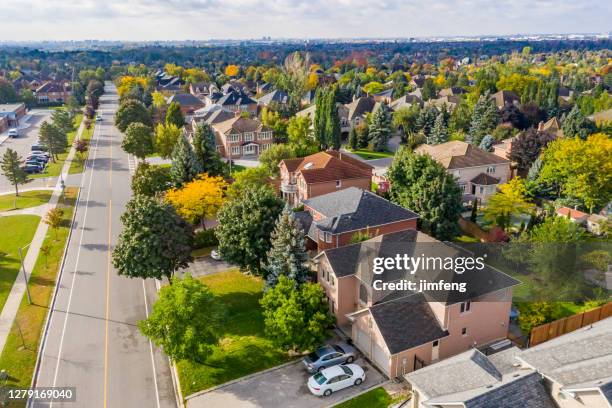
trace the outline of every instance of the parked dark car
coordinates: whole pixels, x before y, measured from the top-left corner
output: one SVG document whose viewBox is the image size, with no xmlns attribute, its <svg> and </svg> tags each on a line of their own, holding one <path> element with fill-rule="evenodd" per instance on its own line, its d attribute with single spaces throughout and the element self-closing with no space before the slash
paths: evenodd
<svg viewBox="0 0 612 408">
<path fill-rule="evenodd" d="M 45 146 L 39 145 L 32 145 L 31 147 L 31 151 L 39 151 L 46 152 L 48 150 Z"/>
<path fill-rule="evenodd" d="M 33 165 L 29 165 L 27 164 L 22 167 L 25 172 L 29 174 L 40 173 L 40 170 L 41 172 L 40 166 L 32 164 Z"/>
</svg>

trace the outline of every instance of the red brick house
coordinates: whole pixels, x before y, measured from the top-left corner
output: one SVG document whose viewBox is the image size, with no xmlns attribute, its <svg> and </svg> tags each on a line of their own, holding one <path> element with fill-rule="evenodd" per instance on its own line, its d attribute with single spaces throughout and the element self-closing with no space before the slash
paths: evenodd
<svg viewBox="0 0 612 408">
<path fill-rule="evenodd" d="M 351 187 L 356 187 L 366 190 L 371 190 L 372 173 L 373 167 L 359 160 L 337 151 L 330 150 L 313 154 L 302 158 L 288 159 L 280 161 L 281 190 L 283 198 L 291 205 L 296 206 L 303 200 Z"/>
<path fill-rule="evenodd" d="M 221 155 L 228 158 L 257 157 L 263 151 L 269 148 L 273 142 L 273 133 L 272 129 L 264 125 L 257 119 L 247 118 L 240 116 L 235 116 L 234 118 L 221 122 L 211 124 L 216 136 L 217 148 Z"/>
<path fill-rule="evenodd" d="M 307 247 L 313 249 L 317 247 L 319 251 L 349 245 L 353 239 L 358 237 L 363 238 L 364 234 L 371 238 L 378 235 L 417 228 L 418 214 L 395 204 L 369 191 L 354 187 L 350 187 L 342 190 L 322 195 L 303 201 L 304 210 L 295 214 L 304 229 L 309 240 Z"/>
<path fill-rule="evenodd" d="M 204 107 L 206 105 L 202 100 L 191 94 L 183 93 L 178 93 L 169 97 L 167 101 L 169 104 L 173 102 L 179 103 L 181 112 L 184 114 L 182 115 L 191 116 L 197 110 Z"/>
<path fill-rule="evenodd" d="M 35 94 L 36 99 L 38 103 L 42 104 L 53 103 L 63 103 L 67 101 L 70 95 L 71 90 L 69 85 L 57 82 L 47 82 L 42 85 L 36 89 Z"/>
</svg>

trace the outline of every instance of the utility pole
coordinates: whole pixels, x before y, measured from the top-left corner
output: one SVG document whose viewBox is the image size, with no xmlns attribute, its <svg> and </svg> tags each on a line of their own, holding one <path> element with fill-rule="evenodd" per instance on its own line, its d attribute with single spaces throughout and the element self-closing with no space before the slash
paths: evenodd
<svg viewBox="0 0 612 408">
<path fill-rule="evenodd" d="M 28 285 L 28 279 L 24 264 L 24 262 L 22 254 L 22 249 L 28 248 L 30 244 L 27 244 L 27 245 L 23 247 L 18 249 L 20 260 L 21 268 L 25 285 L 27 297 L 28 299 L 28 304 L 32 304 L 31 294 L 30 293 Z"/>
</svg>

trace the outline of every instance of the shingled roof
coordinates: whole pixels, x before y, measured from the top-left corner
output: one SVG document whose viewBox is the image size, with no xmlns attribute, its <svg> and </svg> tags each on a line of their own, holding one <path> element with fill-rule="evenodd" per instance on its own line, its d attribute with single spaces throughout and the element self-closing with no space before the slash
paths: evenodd
<svg viewBox="0 0 612 408">
<path fill-rule="evenodd" d="M 307 183 L 313 183 L 356 178 L 371 177 L 373 167 L 359 160 L 353 158 L 346 154 L 336 151 L 331 150 L 329 151 L 321 152 L 301 158 L 282 160 L 280 165 L 284 164 L 289 172 L 300 172 Z"/>
<path fill-rule="evenodd" d="M 499 183 L 500 179 L 489 175 L 485 173 L 480 173 L 472 179 L 469 181 L 473 184 L 480 185 L 495 185 Z"/>
<path fill-rule="evenodd" d="M 374 109 L 376 104 L 375 100 L 371 97 L 361 97 L 346 105 L 348 109 L 348 120 L 350 121 L 358 117 L 362 116 L 366 113 L 372 112 Z"/>
<path fill-rule="evenodd" d="M 257 132 L 272 130 L 264 125 L 258 120 L 239 116 L 219 123 L 213 124 L 213 128 L 217 131 L 224 134 L 234 133 Z"/>
<path fill-rule="evenodd" d="M 203 106 L 206 104 L 201 100 L 192 94 L 186 93 L 180 93 L 172 95 L 168 100 L 168 103 L 176 102 L 183 106 Z"/>
<path fill-rule="evenodd" d="M 422 154 L 428 154 L 447 169 L 456 169 L 472 167 L 483 166 L 498 164 L 509 164 L 510 161 L 494 154 L 486 151 L 462 141 L 450 141 L 436 145 L 429 145 L 425 144 L 418 147 L 414 152 Z"/>
<path fill-rule="evenodd" d="M 218 99 L 216 103 L 223 106 L 238 105 L 243 105 L 256 104 L 256 102 L 248 96 L 243 93 L 239 92 L 229 92 Z"/>
<path fill-rule="evenodd" d="M 268 105 L 272 103 L 285 104 L 289 104 L 289 95 L 285 92 L 281 90 L 273 90 L 265 95 L 258 99 L 258 103 L 262 105 Z"/>
</svg>

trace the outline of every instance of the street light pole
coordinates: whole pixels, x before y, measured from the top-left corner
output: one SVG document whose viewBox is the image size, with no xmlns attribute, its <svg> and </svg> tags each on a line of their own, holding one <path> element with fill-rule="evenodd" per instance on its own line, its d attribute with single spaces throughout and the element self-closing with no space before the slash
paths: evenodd
<svg viewBox="0 0 612 408">
<path fill-rule="evenodd" d="M 25 285 L 27 297 L 28 299 L 28 304 L 32 304 L 31 294 L 30 293 L 28 285 L 28 280 L 27 275 L 24 264 L 22 253 L 22 248 L 20 248 L 18 249 L 20 260 L 21 268 Z M 30 244 L 27 245 L 23 247 L 23 248 L 27 248 Z"/>
</svg>

